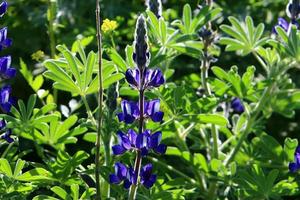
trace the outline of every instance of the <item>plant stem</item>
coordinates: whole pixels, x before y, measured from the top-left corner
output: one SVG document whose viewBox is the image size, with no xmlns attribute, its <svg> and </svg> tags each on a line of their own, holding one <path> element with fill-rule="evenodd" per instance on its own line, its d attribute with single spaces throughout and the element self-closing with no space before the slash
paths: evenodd
<svg viewBox="0 0 300 200">
<path fill-rule="evenodd" d="M 195 185 L 197 184 L 196 180 L 188 176 L 180 171 L 176 169 L 172 166 L 169 165 L 165 163 L 160 161 L 157 159 L 153 157 L 146 157 L 149 159 L 154 162 L 159 164 L 160 165 L 173 172 L 184 178 L 192 184 Z"/>
<path fill-rule="evenodd" d="M 93 125 L 97 126 L 96 125 L 96 121 L 91 110 L 89 105 L 85 96 L 81 96 L 83 102 L 85 106 L 87 114 L 88 114 L 88 118 L 92 121 Z"/>
<path fill-rule="evenodd" d="M 208 75 L 208 71 L 210 67 L 210 61 L 208 49 L 211 44 L 213 40 L 210 38 L 206 38 L 204 41 L 204 50 L 203 48 L 204 56 L 201 68 L 201 75 L 202 87 L 204 87 L 206 95 L 210 96 L 212 95 L 211 90 L 207 81 Z M 217 125 L 212 124 L 211 127 L 211 132 L 213 140 L 213 145 L 212 156 L 210 157 L 217 159 L 219 158 L 218 139 L 219 137 L 218 130 L 216 126 Z M 208 199 L 213 200 L 215 199 L 215 193 L 217 189 L 217 182 L 215 181 L 216 182 L 212 182 L 209 188 L 208 195 Z M 206 5 L 210 7 L 211 9 L 212 5 L 212 0 L 206 0 Z M 209 20 L 206 26 L 206 30 L 211 30 L 211 23 Z"/>
<path fill-rule="evenodd" d="M 140 80 L 139 99 L 139 109 L 140 113 L 139 122 L 139 134 L 142 134 L 144 130 L 144 91 L 143 87 L 144 83 L 144 75 L 143 68 L 140 68 Z M 134 200 L 136 197 L 136 195 L 138 187 L 139 177 L 142 160 L 141 150 L 137 150 L 137 153 L 135 163 L 134 171 L 137 178 L 137 180 L 133 182 L 133 183 L 130 188 L 128 200 Z"/>
<path fill-rule="evenodd" d="M 239 139 L 237 144 L 226 159 L 225 158 L 224 165 L 227 166 L 232 161 L 237 153 L 240 149 L 243 143 L 244 142 L 251 131 L 252 127 L 258 116 L 258 115 L 262 109 L 265 105 L 266 102 L 270 96 L 270 94 L 272 91 L 274 86 L 274 82 L 266 88 L 260 100 L 254 109 L 253 114 L 248 121 L 247 125 L 242 135 Z"/>
<path fill-rule="evenodd" d="M 14 144 L 14 142 L 13 142 L 11 143 L 10 143 L 1 156 L 1 158 L 5 158 L 5 157 L 11 148 Z"/>
<path fill-rule="evenodd" d="M 56 8 L 57 4 L 56 0 L 49 0 L 48 3 L 48 23 L 49 21 L 48 27 L 48 31 L 50 43 L 50 56 L 53 60 L 55 58 L 56 52 L 56 42 L 55 38 L 54 23 L 56 12 Z M 56 103 L 57 101 L 58 93 L 57 89 L 54 88 L 53 90 L 53 94 L 54 102 Z"/>
<path fill-rule="evenodd" d="M 100 17 L 100 7 L 99 0 L 96 0 L 96 18 L 97 36 L 98 56 L 99 61 L 98 62 L 98 66 L 99 86 L 99 94 L 98 98 L 99 114 L 98 119 L 97 134 L 95 146 L 96 147 L 95 160 L 95 169 L 96 189 L 96 200 L 100 200 L 101 199 L 100 188 L 100 148 L 102 127 L 103 103 L 103 89 L 102 60 L 102 43 L 101 39 L 102 39 L 100 28 L 100 22 L 101 24 Z"/>
</svg>

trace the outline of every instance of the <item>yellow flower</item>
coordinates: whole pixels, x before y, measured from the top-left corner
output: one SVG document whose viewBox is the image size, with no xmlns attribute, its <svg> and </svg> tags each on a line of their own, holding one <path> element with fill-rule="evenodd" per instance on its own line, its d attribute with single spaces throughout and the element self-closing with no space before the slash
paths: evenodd
<svg viewBox="0 0 300 200">
<path fill-rule="evenodd" d="M 118 25 L 116 21 L 107 19 L 106 18 L 103 22 L 102 27 L 101 25 L 101 30 L 105 33 L 107 33 L 113 31 L 117 28 Z"/>
<path fill-rule="evenodd" d="M 41 60 L 45 57 L 45 55 L 43 51 L 39 50 L 38 51 L 34 53 L 31 55 L 32 59 L 39 62 Z"/>
</svg>

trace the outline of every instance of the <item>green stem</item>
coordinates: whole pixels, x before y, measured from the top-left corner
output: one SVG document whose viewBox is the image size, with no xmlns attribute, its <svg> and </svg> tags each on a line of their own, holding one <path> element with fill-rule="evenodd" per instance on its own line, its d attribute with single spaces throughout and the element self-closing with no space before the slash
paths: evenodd
<svg viewBox="0 0 300 200">
<path fill-rule="evenodd" d="M 87 114 L 88 114 L 88 118 L 92 121 L 93 125 L 96 125 L 96 121 L 94 117 L 90 107 L 85 96 L 81 96 L 83 102 L 85 106 Z"/>
<path fill-rule="evenodd" d="M 184 178 L 192 184 L 195 185 L 197 184 L 196 180 L 190 177 L 178 170 L 174 168 L 174 167 L 164 163 L 153 157 L 146 157 L 153 162 L 154 162 L 173 172 L 180 176 Z"/>
<path fill-rule="evenodd" d="M 98 56 L 98 68 L 99 86 L 98 101 L 99 113 L 97 127 L 97 134 L 95 146 L 96 147 L 95 158 L 95 169 L 96 189 L 96 200 L 100 200 L 101 198 L 100 189 L 101 191 L 100 182 L 100 147 L 102 131 L 103 115 L 103 94 L 104 90 L 103 88 L 102 59 L 102 37 L 100 29 L 100 25 L 101 21 L 100 16 L 100 9 L 99 0 L 96 0 L 96 18 L 97 36 Z"/>
<path fill-rule="evenodd" d="M 10 143 L 1 156 L 1 158 L 5 158 L 5 157 L 13 145 L 15 143 Z"/>
<path fill-rule="evenodd" d="M 270 71 L 269 70 L 269 69 L 266 64 L 258 54 L 254 51 L 252 53 L 254 56 L 258 61 L 264 69 L 269 76 Z"/>
<path fill-rule="evenodd" d="M 112 44 L 113 48 L 116 49 L 116 46 L 114 41 L 113 34 L 111 32 L 110 37 Z"/>
</svg>

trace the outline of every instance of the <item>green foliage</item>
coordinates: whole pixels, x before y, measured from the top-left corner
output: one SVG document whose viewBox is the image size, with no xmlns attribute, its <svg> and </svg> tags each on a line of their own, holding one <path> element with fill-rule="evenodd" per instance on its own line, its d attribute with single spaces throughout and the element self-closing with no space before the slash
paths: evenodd
<svg viewBox="0 0 300 200">
<path fill-rule="evenodd" d="M 93 73 L 97 72 L 97 66 L 98 68 L 97 59 L 98 61 L 97 55 L 92 51 L 86 56 L 83 48 L 79 43 L 78 51 L 80 59 L 74 56 L 72 52 L 65 47 L 61 45 L 56 48 L 62 53 L 63 57 L 57 60 L 49 60 L 44 63 L 46 68 L 49 70 L 44 73 L 44 76 L 54 81 L 54 88 L 72 93 L 74 96 L 78 95 L 83 96 L 97 92 L 99 86 L 98 75 L 94 76 L 93 77 Z M 105 77 L 103 84 L 104 88 L 108 88 L 108 86 L 119 80 L 123 78 L 122 74 L 117 72 L 117 68 L 109 62 L 104 60 L 103 63 L 103 77 Z"/>
<path fill-rule="evenodd" d="M 225 37 L 221 38 L 220 41 L 221 44 L 226 45 L 226 51 L 238 51 L 244 56 L 252 52 L 258 51 L 257 50 L 257 48 L 264 45 L 266 42 L 268 38 L 266 37 L 261 37 L 263 36 L 264 28 L 265 27 L 263 23 L 261 23 L 256 27 L 254 26 L 254 22 L 250 16 L 246 16 L 245 22 L 238 21 L 235 17 L 230 17 L 228 18 L 231 24 L 231 26 L 225 25 L 221 25 L 220 28 L 227 34 L 233 38 Z"/>
</svg>

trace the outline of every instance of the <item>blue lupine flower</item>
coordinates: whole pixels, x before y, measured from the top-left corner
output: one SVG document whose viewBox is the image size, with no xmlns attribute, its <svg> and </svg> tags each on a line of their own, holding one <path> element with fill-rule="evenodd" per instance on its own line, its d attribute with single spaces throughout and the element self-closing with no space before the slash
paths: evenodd
<svg viewBox="0 0 300 200">
<path fill-rule="evenodd" d="M 278 18 L 278 21 L 277 26 L 276 24 L 273 28 L 273 31 L 272 32 L 276 34 L 277 34 L 276 27 L 279 26 L 285 30 L 287 32 L 289 28 L 289 22 L 288 22 L 283 18 Z"/>
<path fill-rule="evenodd" d="M 11 66 L 11 56 L 4 56 L 6 57 L 1 57 L 0 60 L 0 77 L 3 79 L 8 79 L 12 78 L 16 76 L 16 69 L 14 68 L 9 67 Z"/>
<path fill-rule="evenodd" d="M 159 131 L 151 135 L 151 134 L 150 130 L 147 130 L 140 134 L 137 134 L 134 130 L 130 129 L 127 134 L 122 133 L 124 132 L 119 131 L 117 132 L 118 138 L 118 144 L 113 146 L 112 149 L 114 155 L 120 155 L 126 152 L 126 151 L 136 149 L 141 151 L 142 156 L 146 156 L 151 149 L 155 152 L 159 154 L 163 154 L 166 152 L 167 146 L 163 144 L 160 144 L 162 136 L 162 133 Z"/>
<path fill-rule="evenodd" d="M 117 115 L 119 120 L 119 121 L 123 121 L 127 124 L 131 124 L 132 123 L 140 117 L 140 113 L 139 109 L 138 102 L 123 100 L 121 103 L 122 112 Z M 146 118 L 150 118 L 155 122 L 161 122 L 163 118 L 164 114 L 164 113 L 159 110 L 160 108 L 160 100 L 158 99 L 154 99 L 156 100 L 146 101 L 144 104 L 144 111 L 145 109 L 144 117 Z"/>
<path fill-rule="evenodd" d="M 129 84 L 134 88 L 141 90 L 149 89 L 153 87 L 158 87 L 162 85 L 165 81 L 163 74 L 160 69 L 147 69 L 147 67 L 144 71 L 144 79 L 143 81 L 140 81 L 140 71 L 137 67 L 136 69 L 128 69 L 126 72 L 126 79 Z M 140 85 L 141 83 L 142 82 L 143 85 Z"/>
<path fill-rule="evenodd" d="M 134 148 L 136 148 L 136 141 L 137 135 L 135 131 L 131 129 L 129 129 L 127 134 L 122 133 L 124 132 L 118 131 L 117 134 L 118 138 L 118 142 L 119 144 L 112 147 L 113 154 L 115 155 L 119 155 L 124 153 L 128 150 L 130 150 Z"/>
<path fill-rule="evenodd" d="M 238 98 L 234 98 L 231 102 L 231 108 L 235 111 L 233 112 L 242 113 L 245 111 L 242 101 Z"/>
<path fill-rule="evenodd" d="M 124 188 L 128 189 L 131 185 L 132 183 L 136 183 L 137 182 L 137 178 L 134 174 L 134 171 L 132 167 L 127 168 L 125 165 L 119 162 L 115 163 L 115 174 L 111 174 L 109 175 L 109 179 L 110 183 L 115 184 L 120 184 L 123 180 L 124 186 Z"/>
<path fill-rule="evenodd" d="M 153 122 L 161 122 L 163 118 L 164 114 L 161 110 L 160 112 L 160 101 L 159 99 L 155 99 L 147 102 L 145 102 L 145 109 L 144 107 L 145 111 L 146 117 L 150 117 L 151 118 Z"/>
<path fill-rule="evenodd" d="M 12 131 L 13 130 L 9 129 L 1 136 L 1 139 L 3 139 L 7 141 L 8 143 L 12 143 L 14 140 L 15 139 L 11 138 Z"/>
<path fill-rule="evenodd" d="M 289 168 L 290 172 L 294 172 L 293 173 L 299 170 L 300 168 L 300 147 L 299 145 L 296 149 L 294 156 L 294 158 L 295 162 L 293 162 L 289 163 Z"/>
<path fill-rule="evenodd" d="M 282 28 L 285 32 L 288 32 L 289 28 L 290 28 L 291 24 L 297 26 L 295 27 L 299 28 L 299 25 L 297 21 L 296 20 L 292 20 L 291 23 L 290 23 L 283 18 L 278 18 L 278 22 L 277 25 L 276 25 L 273 27 L 272 32 L 273 34 L 277 34 L 277 32 L 276 27 L 278 26 Z"/>
<path fill-rule="evenodd" d="M 122 113 L 120 113 L 117 115 L 120 122 L 123 121 L 127 124 L 131 124 L 132 123 L 137 119 L 139 118 L 139 108 L 136 102 L 124 100 L 121 103 L 121 105 Z"/>
<path fill-rule="evenodd" d="M 300 4 L 299 0 L 290 0 L 288 4 L 287 5 L 286 12 L 289 18 L 293 19 L 295 20 L 299 18 L 300 12 Z"/>
<path fill-rule="evenodd" d="M 143 156 L 147 155 L 148 153 L 151 149 L 155 152 L 159 154 L 163 154 L 166 152 L 167 148 L 167 146 L 163 144 L 160 144 L 162 136 L 162 134 L 160 131 L 153 133 L 152 135 L 150 130 L 147 130 L 137 136 L 136 141 L 136 147 L 141 150 Z"/>
<path fill-rule="evenodd" d="M 0 108 L 1 108 L 3 112 L 7 113 L 10 112 L 11 107 L 14 103 L 14 99 L 11 96 L 11 90 L 12 90 L 10 86 L 8 85 L 1 88 L 0 93 Z"/>
<path fill-rule="evenodd" d="M 5 120 L 0 120 L 0 132 L 4 127 L 5 129 L 6 124 Z"/>
<path fill-rule="evenodd" d="M 12 40 L 8 38 L 7 37 L 7 27 L 3 27 L 5 28 L 0 29 L 0 51 L 3 49 L 8 47 L 12 45 Z"/>
<path fill-rule="evenodd" d="M 6 13 L 8 5 L 6 1 L 4 1 L 0 3 L 0 17 L 1 17 Z"/>
<path fill-rule="evenodd" d="M 148 164 L 143 167 L 142 168 L 140 174 L 140 178 L 141 184 L 145 186 L 148 189 L 152 187 L 156 181 L 157 177 L 154 173 L 153 175 L 152 172 L 153 167 L 151 163 Z"/>
</svg>

